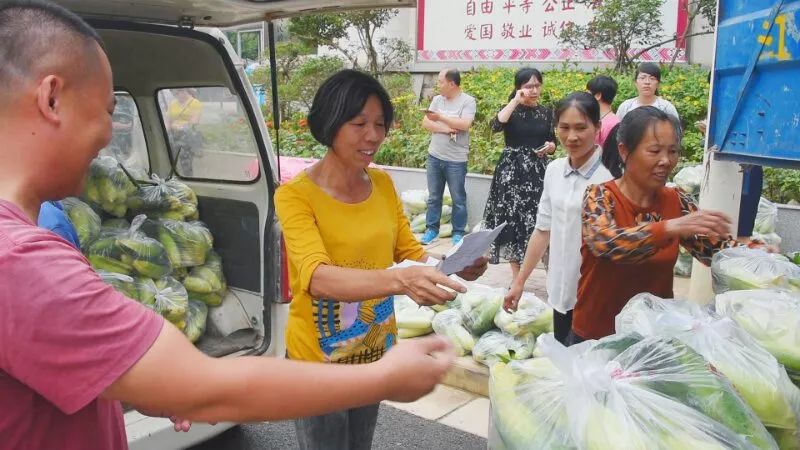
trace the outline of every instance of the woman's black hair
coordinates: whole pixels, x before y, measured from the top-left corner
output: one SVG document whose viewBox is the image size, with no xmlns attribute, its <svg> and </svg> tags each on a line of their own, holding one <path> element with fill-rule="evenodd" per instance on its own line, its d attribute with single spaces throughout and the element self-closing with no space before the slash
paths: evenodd
<svg viewBox="0 0 800 450">
<path fill-rule="evenodd" d="M 370 96 L 375 95 L 379 100 L 382 107 L 386 132 L 388 134 L 394 119 L 394 109 L 389 95 L 379 81 L 370 75 L 359 71 L 347 69 L 334 74 L 324 81 L 315 94 L 312 105 L 308 114 L 308 125 L 311 133 L 317 141 L 329 148 L 332 146 L 335 137 L 344 124 L 360 114 Z"/>
<path fill-rule="evenodd" d="M 543 83 L 543 76 L 540 71 L 534 68 L 521 68 L 515 73 L 514 88 L 509 97 L 509 101 L 513 99 L 516 95 L 517 91 L 521 89 L 523 85 L 527 83 L 530 79 L 535 77 L 539 82 L 539 83 Z"/>
<path fill-rule="evenodd" d="M 599 103 L 593 95 L 584 91 L 578 91 L 570 94 L 558 102 L 554 117 L 557 124 L 561 115 L 567 110 L 573 107 L 577 109 L 583 116 L 597 127 L 600 125 L 600 108 Z"/>
<path fill-rule="evenodd" d="M 682 134 L 680 123 L 677 118 L 653 106 L 643 106 L 635 109 L 626 114 L 620 124 L 616 136 L 617 142 L 623 144 L 630 154 L 635 151 L 643 139 L 648 130 L 653 128 L 659 122 L 666 122 L 670 123 L 674 131 L 676 140 L 680 145 Z"/>
<path fill-rule="evenodd" d="M 587 84 L 587 90 L 593 95 L 600 94 L 602 101 L 608 104 L 613 103 L 618 90 L 618 84 L 614 78 L 604 75 L 600 75 L 591 79 Z"/>
<path fill-rule="evenodd" d="M 656 78 L 659 83 L 661 82 L 661 72 L 660 68 L 657 64 L 650 62 L 645 62 L 638 65 L 634 78 L 634 82 L 640 74 L 644 73 Z M 655 94 L 656 96 L 660 95 L 658 89 L 656 89 Z"/>
<path fill-rule="evenodd" d="M 610 131 L 603 145 L 601 159 L 603 164 L 615 179 L 621 178 L 624 170 L 624 164 L 619 154 L 617 135 L 621 124 L 616 124 Z"/>
</svg>

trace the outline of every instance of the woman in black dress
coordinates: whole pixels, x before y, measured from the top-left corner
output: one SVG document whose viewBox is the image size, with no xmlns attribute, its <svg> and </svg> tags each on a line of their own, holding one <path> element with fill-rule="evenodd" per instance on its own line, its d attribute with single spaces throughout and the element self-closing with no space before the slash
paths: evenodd
<svg viewBox="0 0 800 450">
<path fill-rule="evenodd" d="M 498 264 L 501 258 L 510 261 L 513 277 L 516 278 L 525 254 L 527 243 L 534 228 L 548 158 L 556 149 L 552 109 L 539 105 L 543 76 L 538 70 L 531 68 L 522 68 L 515 73 L 515 89 L 509 97 L 509 102 L 492 121 L 492 131 L 497 132 L 504 131 L 505 147 L 495 171 L 484 215 L 485 226 L 492 228 L 506 222 L 506 227 L 492 246 L 491 263 Z"/>
</svg>

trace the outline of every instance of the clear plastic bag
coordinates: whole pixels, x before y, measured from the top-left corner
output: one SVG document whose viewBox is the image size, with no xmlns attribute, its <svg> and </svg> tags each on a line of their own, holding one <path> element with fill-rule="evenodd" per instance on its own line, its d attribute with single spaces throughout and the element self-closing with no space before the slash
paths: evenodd
<svg viewBox="0 0 800 450">
<path fill-rule="evenodd" d="M 475 344 L 475 338 L 464 326 L 463 318 L 461 312 L 456 309 L 448 309 L 435 315 L 431 325 L 436 334 L 448 338 L 451 342 L 455 352 L 458 356 L 463 356 L 471 352 Z"/>
<path fill-rule="evenodd" d="M 197 207 L 198 201 L 196 194 L 188 185 L 174 179 L 164 180 L 154 174 L 149 181 L 142 184 L 135 194 L 128 198 L 127 206 L 137 214 L 142 213 L 151 218 L 162 218 L 176 220 L 197 220 L 199 216 Z"/>
<path fill-rule="evenodd" d="M 208 306 L 204 303 L 190 300 L 187 307 L 184 333 L 191 343 L 196 343 L 205 332 L 207 323 L 208 311 Z"/>
<path fill-rule="evenodd" d="M 205 259 L 205 264 L 193 268 L 183 280 L 183 284 L 187 291 L 191 300 L 200 301 L 210 306 L 217 306 L 221 304 L 227 290 L 227 286 L 226 279 L 223 272 L 222 259 L 214 250 L 209 250 Z"/>
<path fill-rule="evenodd" d="M 99 235 L 88 247 L 83 249 L 85 255 L 92 267 L 98 270 L 126 275 L 132 275 L 135 273 L 132 265 L 132 260 L 124 252 L 118 238 L 128 230 L 101 228 Z"/>
<path fill-rule="evenodd" d="M 416 215 L 424 212 L 427 208 L 428 190 L 408 190 L 401 193 L 401 201 L 404 207 L 405 212 L 410 215 Z"/>
<path fill-rule="evenodd" d="M 776 205 L 763 197 L 761 197 L 759 202 L 754 225 L 754 232 L 764 235 L 775 233 L 778 213 L 778 209 Z"/>
<path fill-rule="evenodd" d="M 736 394 L 725 379 L 717 375 L 695 351 L 675 340 L 653 338 L 615 341 L 631 344 L 617 352 L 603 350 L 603 340 L 566 348 L 549 335 L 544 335 L 540 343 L 545 357 L 509 365 L 499 364 L 493 365 L 490 383 L 493 429 L 489 434 L 502 442 L 489 442 L 490 448 L 526 449 L 543 448 L 607 450 L 611 449 L 757 448 L 776 449 L 776 445 L 763 426 Z"/>
<path fill-rule="evenodd" d="M 117 242 L 123 252 L 122 261 L 130 264 L 133 269 L 138 273 L 147 277 L 156 279 L 164 277 L 170 274 L 172 269 L 166 249 L 159 241 L 149 237 L 139 230 L 147 218 L 143 215 L 139 215 L 133 219 L 129 230 L 121 232 L 117 237 Z"/>
<path fill-rule="evenodd" d="M 464 324 L 468 331 L 477 336 L 482 335 L 489 330 L 494 327 L 494 318 L 498 311 L 502 306 L 504 297 L 502 289 L 489 287 L 481 284 L 473 283 L 468 289 L 466 293 L 458 295 L 459 308 L 464 318 Z"/>
<path fill-rule="evenodd" d="M 81 248 L 85 249 L 99 236 L 101 225 L 101 220 L 98 214 L 86 203 L 75 197 L 68 197 L 61 202 L 65 212 L 70 222 L 77 232 Z"/>
<path fill-rule="evenodd" d="M 705 173 L 703 165 L 696 165 L 694 166 L 688 166 L 683 168 L 674 176 L 673 181 L 676 186 L 688 195 L 695 195 L 699 194 L 702 181 Z"/>
<path fill-rule="evenodd" d="M 125 173 L 117 160 L 109 156 L 99 156 L 92 161 L 88 173 L 83 198 L 96 205 L 109 214 L 116 217 L 124 217 L 127 211 L 127 199 L 136 193 L 137 187 Z"/>
<path fill-rule="evenodd" d="M 716 296 L 716 308 L 718 313 L 734 320 L 746 331 L 764 348 L 772 354 L 786 369 L 796 384 L 800 377 L 800 296 L 796 293 L 778 290 L 743 290 L 723 293 Z"/>
<path fill-rule="evenodd" d="M 206 256 L 213 246 L 213 237 L 207 226 L 200 221 L 185 222 L 167 219 L 149 220 L 143 229 L 149 236 L 159 241 L 166 250 L 172 268 L 199 266 L 205 264 Z"/>
<path fill-rule="evenodd" d="M 714 292 L 718 294 L 733 290 L 742 290 L 780 288 L 795 290 L 800 290 L 800 267 L 788 260 L 784 255 L 768 253 L 760 249 L 752 249 L 744 247 L 734 247 L 717 252 L 713 257 L 711 267 Z"/>
<path fill-rule="evenodd" d="M 491 367 L 494 363 L 501 362 L 509 362 L 513 360 L 522 360 L 531 358 L 536 345 L 536 337 L 531 333 L 518 336 L 514 336 L 495 330 L 490 330 L 478 339 L 472 350 L 473 358 L 475 361 Z"/>
<path fill-rule="evenodd" d="M 429 334 L 433 332 L 432 321 L 436 313 L 429 307 L 419 305 L 408 297 L 403 295 L 395 295 L 394 300 L 395 317 L 398 329 L 398 336 L 401 338 L 407 338 L 421 336 Z"/>
<path fill-rule="evenodd" d="M 187 292 L 181 283 L 171 277 L 165 277 L 155 281 L 155 285 L 157 289 L 153 306 L 154 310 L 182 331 L 186 328 L 186 315 L 189 301 Z"/>
<path fill-rule="evenodd" d="M 154 304 L 157 291 L 154 281 L 151 279 L 142 277 L 136 278 L 126 275 L 98 270 L 97 272 L 102 280 L 127 297 L 147 306 L 151 306 Z"/>
<path fill-rule="evenodd" d="M 741 396 L 767 427 L 797 430 L 800 419 L 800 390 L 791 383 L 783 366 L 735 322 L 729 318 L 719 316 L 708 307 L 678 300 L 666 300 L 650 294 L 639 294 L 628 302 L 616 319 L 617 333 L 636 332 L 644 336 L 655 336 L 673 338 L 680 340 L 702 356 L 731 381 Z"/>
<path fill-rule="evenodd" d="M 501 307 L 496 314 L 494 318 L 494 324 L 501 330 L 512 335 L 519 335 L 531 333 L 537 336 L 552 331 L 552 309 L 546 303 L 540 300 L 534 293 L 524 292 L 519 300 L 517 310 L 512 313 L 507 312 Z"/>
</svg>

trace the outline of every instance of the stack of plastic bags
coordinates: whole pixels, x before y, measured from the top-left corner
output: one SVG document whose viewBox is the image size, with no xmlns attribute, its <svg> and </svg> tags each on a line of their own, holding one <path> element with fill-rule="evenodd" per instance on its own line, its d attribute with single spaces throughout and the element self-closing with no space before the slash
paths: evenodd
<svg viewBox="0 0 800 450">
<path fill-rule="evenodd" d="M 618 333 L 637 333 L 648 336 L 677 339 L 693 349 L 729 380 L 743 399 L 753 410 L 766 427 L 781 440 L 796 440 L 800 418 L 800 390 L 792 384 L 783 366 L 753 338 L 732 319 L 720 316 L 707 307 L 679 300 L 667 300 L 648 294 L 640 294 L 631 299 L 616 319 L 616 329 Z"/>
<path fill-rule="evenodd" d="M 734 247 L 717 252 L 713 257 L 711 267 L 714 292 L 718 294 L 734 290 L 744 290 L 778 288 L 798 290 L 800 286 L 800 268 L 784 256 L 779 254 L 768 253 L 762 250 L 743 247 Z"/>
<path fill-rule="evenodd" d="M 548 334 L 539 339 L 544 357 L 509 364 L 497 363 L 491 368 L 490 393 L 492 408 L 489 447 L 493 449 L 583 449 L 598 450 L 615 449 L 638 450 L 663 449 L 777 449 L 775 442 L 750 408 L 737 396 L 733 387 L 711 367 L 703 357 L 679 340 L 659 337 L 645 338 L 635 334 L 619 335 L 566 348 Z"/>
<path fill-rule="evenodd" d="M 427 202 L 429 194 L 428 190 L 408 190 L 401 193 L 401 199 L 406 215 L 409 219 L 411 228 L 414 233 L 421 233 L 425 231 L 426 225 L 426 220 Z M 452 224 L 450 223 L 452 216 L 452 200 L 449 191 L 446 187 L 443 196 L 443 203 L 440 224 L 440 230 L 439 237 L 448 237 L 452 235 Z"/>
</svg>

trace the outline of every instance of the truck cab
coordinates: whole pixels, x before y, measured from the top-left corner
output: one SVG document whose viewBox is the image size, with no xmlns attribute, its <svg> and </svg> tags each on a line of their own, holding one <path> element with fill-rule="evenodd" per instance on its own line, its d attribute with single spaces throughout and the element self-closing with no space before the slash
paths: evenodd
<svg viewBox="0 0 800 450">
<path fill-rule="evenodd" d="M 284 338 L 288 306 L 285 291 L 285 270 L 282 266 L 281 235 L 272 197 L 280 182 L 278 160 L 243 64 L 219 27 L 272 20 L 298 14 L 351 9 L 414 6 L 415 0 L 150 0 L 146 2 L 124 0 L 56 0 L 81 16 L 100 32 L 111 64 L 118 106 L 113 119 L 113 139 L 100 153 L 113 156 L 129 167 L 163 178 L 174 176 L 197 192 L 200 219 L 208 225 L 214 237 L 214 247 L 222 258 L 229 289 L 221 305 L 210 309 L 206 334 L 197 344 L 199 349 L 212 357 L 233 357 L 248 355 L 282 358 L 285 354 Z M 131 409 L 124 413 L 130 449 L 155 449 L 184 448 L 207 439 L 236 424 L 194 424 L 190 433 L 174 433 L 170 420 L 146 417 Z M 196 99 L 192 111 L 181 111 L 180 98 L 188 95 Z M 185 133 L 182 121 L 192 120 L 192 133 Z"/>
</svg>

